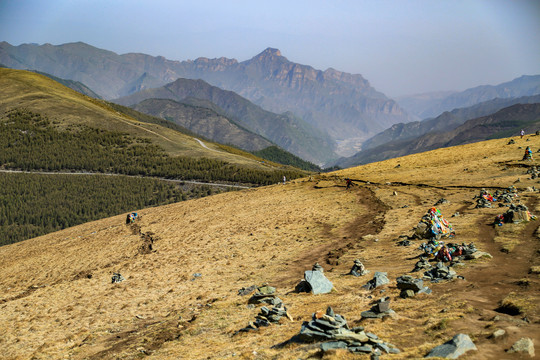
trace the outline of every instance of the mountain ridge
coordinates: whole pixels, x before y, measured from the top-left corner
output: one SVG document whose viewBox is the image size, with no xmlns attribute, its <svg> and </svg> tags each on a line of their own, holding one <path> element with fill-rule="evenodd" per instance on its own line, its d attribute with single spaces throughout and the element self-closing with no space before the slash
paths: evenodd
<svg viewBox="0 0 540 360">
<path fill-rule="evenodd" d="M 291 62 L 284 57 L 279 50 L 270 48 L 247 60 L 240 62 L 222 57 L 217 59 L 200 58 L 181 62 L 139 53 L 117 54 L 113 52 L 96 48 L 81 42 L 58 45 L 35 45 L 25 44 L 14 47 L 4 41 L 0 45 L 0 62 L 14 68 L 33 69 L 46 72 L 58 77 L 80 81 L 106 99 L 116 98 L 127 95 L 134 91 L 163 85 L 174 81 L 178 78 L 202 79 L 215 86 L 235 92 L 267 110 L 278 113 L 291 112 L 343 144 L 336 148 L 340 154 L 354 153 L 354 148 L 367 138 L 385 129 L 394 123 L 412 120 L 397 103 L 376 90 L 360 74 L 348 74 L 330 68 L 324 71 L 316 70 L 310 66 Z"/>
<path fill-rule="evenodd" d="M 220 89 L 200 79 L 195 80 L 180 78 L 175 81 L 158 88 L 146 89 L 128 96 L 114 100 L 117 104 L 132 106 L 150 98 L 169 99 L 181 102 L 188 97 L 211 101 L 225 112 L 226 116 L 249 130 L 266 138 L 289 152 L 315 163 L 321 159 L 328 162 L 332 157 L 327 154 L 331 153 L 333 145 L 330 138 L 308 124 L 290 114 L 275 114 L 265 110 L 232 91 Z"/>
</svg>

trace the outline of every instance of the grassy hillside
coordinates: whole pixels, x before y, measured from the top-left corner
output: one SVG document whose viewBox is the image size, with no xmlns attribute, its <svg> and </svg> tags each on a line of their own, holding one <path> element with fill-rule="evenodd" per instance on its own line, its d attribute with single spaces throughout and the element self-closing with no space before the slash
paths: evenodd
<svg viewBox="0 0 540 360">
<path fill-rule="evenodd" d="M 15 242 L 75 225 L 124 212 L 131 209 L 159 205 L 218 192 L 203 185 L 194 186 L 188 189 L 144 179 L 139 181 L 107 176 L 113 174 L 211 182 L 241 183 L 255 186 L 280 182 L 284 176 L 291 179 L 306 175 L 303 171 L 269 162 L 265 162 L 251 154 L 207 141 L 201 142 L 188 132 L 182 133 L 180 127 L 165 120 L 138 113 L 133 110 L 86 97 L 43 76 L 31 72 L 0 69 L 0 83 L 3 87 L 0 96 L 0 170 L 9 169 L 37 172 L 58 172 L 103 174 L 100 179 L 69 176 L 60 176 L 42 181 L 30 174 L 20 174 L 17 183 L 28 185 L 23 195 L 13 186 L 4 187 L 0 200 L 0 245 Z M 81 182 L 88 182 L 89 192 L 81 192 Z M 64 191 L 58 191 L 54 178 L 64 187 Z M 100 203 L 102 195 L 107 195 L 109 202 Z M 103 186 L 103 193 L 97 197 L 99 186 Z M 11 180 L 13 174 L 1 175 Z"/>
<path fill-rule="evenodd" d="M 24 173 L 0 173 L 0 246 L 17 242 L 91 221 L 142 208 L 166 204 L 211 195 L 221 190 L 204 185 L 184 188 L 162 180 L 121 176 L 103 176 L 68 174 L 49 175 Z"/>
<path fill-rule="evenodd" d="M 47 116 L 52 121 L 58 121 L 60 128 L 72 125 L 83 125 L 103 130 L 124 132 L 130 136 L 148 139 L 154 144 L 164 149 L 166 153 L 172 156 L 204 157 L 223 161 L 233 164 L 257 169 L 268 170 L 268 167 L 247 157 L 218 150 L 218 146 L 211 143 L 206 144 L 209 149 L 203 147 L 194 139 L 192 135 L 179 132 L 177 128 L 167 127 L 157 123 L 150 117 L 146 117 L 150 122 L 139 116 L 135 118 L 119 108 L 106 102 L 85 96 L 58 83 L 44 76 L 32 72 L 0 68 L 0 85 L 3 89 L 0 93 L 0 113 L 11 109 L 22 108 Z"/>
<path fill-rule="evenodd" d="M 141 210 L 141 219 L 133 226 L 124 225 L 125 214 L 73 227 L 62 231 L 0 248 L 0 309 L 0 340 L 5 358 L 137 359 L 143 357 L 151 359 L 368 359 L 369 355 L 355 355 L 344 350 L 321 352 L 319 343 L 290 343 L 283 347 L 276 347 L 299 333 L 304 321 L 309 321 L 314 313 L 331 305 L 336 313 L 344 316 L 351 328 L 360 326 L 401 350 L 399 354 L 383 354 L 380 359 L 418 359 L 459 333 L 468 333 L 478 350 L 466 353 L 463 359 L 519 359 L 527 356 L 505 352 L 519 339 L 526 336 L 538 345 L 540 338 L 539 220 L 493 227 L 493 218 L 506 211 L 508 207 L 476 208 L 473 199 L 483 187 L 492 192 L 515 184 L 519 192 L 514 202 L 526 205 L 532 214 L 540 215 L 536 180 L 525 172 L 540 161 L 521 162 L 525 146 L 531 146 L 535 155 L 540 147 L 540 136 L 529 135 L 508 146 L 505 138 L 432 151 L 293 181 L 285 185 L 275 185 Z M 411 273 L 422 252 L 418 249 L 423 240 L 410 239 L 412 246 L 396 246 L 400 236 L 410 236 L 423 215 L 442 198 L 448 201 L 436 206 L 453 226 L 455 237 L 444 242 L 473 243 L 493 256 L 463 261 L 453 267 L 462 278 L 434 283 L 423 281 L 434 292 L 402 299 L 395 278 L 407 274 L 420 279 L 423 272 Z M 234 334 L 254 320 L 262 305 L 248 306 L 249 295 L 239 296 L 238 289 L 265 283 L 275 287 L 292 318 L 247 333 Z M 326 294 L 315 295 L 293 291 L 305 272 L 317 261 L 336 290 Z M 362 319 L 360 314 L 386 295 L 396 315 L 385 319 Z M 372 291 L 361 288 L 376 271 L 387 272 L 390 283 Z M 355 258 L 361 260 L 370 273 L 362 277 L 347 276 Z M 111 275 L 119 271 L 127 280 L 111 285 Z M 149 238 L 153 239 L 154 252 L 141 252 Z M 493 340 L 491 333 L 502 328 L 506 335 Z M 349 191 L 345 187 L 346 176 L 355 183 Z"/>
</svg>

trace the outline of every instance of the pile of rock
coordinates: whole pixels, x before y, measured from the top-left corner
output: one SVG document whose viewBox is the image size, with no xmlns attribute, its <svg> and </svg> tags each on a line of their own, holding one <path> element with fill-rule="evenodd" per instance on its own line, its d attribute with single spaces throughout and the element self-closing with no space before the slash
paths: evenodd
<svg viewBox="0 0 540 360">
<path fill-rule="evenodd" d="M 363 319 L 370 318 L 383 318 L 388 316 L 392 317 L 395 316 L 395 312 L 390 308 L 390 297 L 383 297 L 375 302 L 375 303 L 370 310 L 361 312 L 361 316 Z"/>
<path fill-rule="evenodd" d="M 359 259 L 355 259 L 354 262 L 353 266 L 348 274 L 357 277 L 363 276 L 369 273 L 370 271 L 365 269 L 365 267 Z"/>
<path fill-rule="evenodd" d="M 397 288 L 401 290 L 400 297 L 405 298 L 413 297 L 417 294 L 423 293 L 427 294 L 431 294 L 432 290 L 428 287 L 423 285 L 423 280 L 414 278 L 409 275 L 402 275 L 396 279 L 397 283 Z"/>
<path fill-rule="evenodd" d="M 424 273 L 424 279 L 430 280 L 432 282 L 438 282 L 442 280 L 451 280 L 457 277 L 457 273 L 449 266 L 444 265 L 442 262 L 438 262 L 433 268 L 425 272 Z"/>
<path fill-rule="evenodd" d="M 452 226 L 442 215 L 439 209 L 434 207 L 429 209 L 427 213 L 425 214 L 417 225 L 415 229 L 414 237 L 421 239 L 431 239 L 433 238 L 438 240 L 442 237 L 446 237 L 453 236 L 454 232 Z"/>
<path fill-rule="evenodd" d="M 534 180 L 540 176 L 540 172 L 536 166 L 532 166 L 527 170 L 527 174 L 529 174 L 531 175 L 530 179 Z"/>
<path fill-rule="evenodd" d="M 270 309 L 265 306 L 261 307 L 259 314 L 255 316 L 255 321 L 250 322 L 247 326 L 241 329 L 234 334 L 238 334 L 240 332 L 246 332 L 256 330 L 261 327 L 268 327 L 273 323 L 275 324 L 280 322 L 281 318 L 285 317 L 292 321 L 293 319 L 287 311 L 286 306 L 285 308 L 282 303 L 280 306 L 275 306 Z"/>
<path fill-rule="evenodd" d="M 496 216 L 494 223 L 496 225 L 501 226 L 505 223 L 512 223 L 517 224 L 525 221 L 536 220 L 536 216 L 532 215 L 528 210 L 526 206 L 522 204 L 511 204 L 508 209 L 506 213 Z"/>
<path fill-rule="evenodd" d="M 433 205 L 436 206 L 443 204 L 448 204 L 451 202 L 447 200 L 448 199 L 442 198 L 440 199 Z"/>
<path fill-rule="evenodd" d="M 272 287 L 265 283 L 261 287 L 257 287 L 256 291 L 248 301 L 248 304 L 252 304 L 256 305 L 261 304 L 267 304 L 280 307 L 283 305 L 281 300 L 276 295 L 276 288 Z"/>
<path fill-rule="evenodd" d="M 322 266 L 317 263 L 313 266 L 312 271 L 304 271 L 304 279 L 296 286 L 295 291 L 298 292 L 310 292 L 314 294 L 320 294 L 329 293 L 333 288 L 333 284 L 324 276 Z"/>
<path fill-rule="evenodd" d="M 372 290 L 380 286 L 385 285 L 389 283 L 389 280 L 386 272 L 374 272 L 374 277 L 370 280 L 364 285 L 361 287 L 367 290 Z"/>
<path fill-rule="evenodd" d="M 432 268 L 432 266 L 429 262 L 427 258 L 423 257 L 421 257 L 419 261 L 415 264 L 415 268 L 411 271 L 413 272 L 424 271 L 428 270 Z"/>
<path fill-rule="evenodd" d="M 400 352 L 394 345 L 385 342 L 381 340 L 374 334 L 366 333 L 363 327 L 357 327 L 349 329 L 346 319 L 342 316 L 335 313 L 331 307 L 327 307 L 326 313 L 319 311 L 313 314 L 311 321 L 303 323 L 298 339 L 303 342 L 311 342 L 324 341 L 320 346 L 323 352 L 334 349 L 346 349 L 353 353 L 357 353 L 372 354 L 374 358 L 382 355 L 382 352 L 396 354 Z"/>
</svg>

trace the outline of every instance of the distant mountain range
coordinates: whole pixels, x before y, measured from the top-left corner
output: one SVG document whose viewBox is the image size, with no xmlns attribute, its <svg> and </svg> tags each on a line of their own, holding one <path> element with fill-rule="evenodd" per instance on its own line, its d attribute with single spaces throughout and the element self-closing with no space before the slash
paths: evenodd
<svg viewBox="0 0 540 360">
<path fill-rule="evenodd" d="M 461 92 L 443 92 L 402 97 L 397 99 L 399 105 L 411 114 L 421 119 L 436 117 L 444 112 L 459 108 L 467 107 L 497 98 L 502 99 L 530 96 L 540 94 L 540 75 L 531 76 L 525 75 L 511 81 L 495 85 L 484 85 L 468 89 Z"/>
<path fill-rule="evenodd" d="M 303 158 L 313 162 L 322 159 L 326 161 L 332 158 L 328 155 L 333 153 L 333 143 L 331 138 L 290 113 L 279 115 L 265 110 L 232 91 L 227 91 L 211 85 L 202 80 L 193 80 L 181 78 L 162 87 L 144 90 L 113 101 L 124 106 L 133 106 L 147 113 L 157 115 L 162 111 L 154 106 L 137 105 L 147 99 L 168 99 L 182 102 L 188 99 L 199 99 L 198 106 L 207 107 L 218 113 L 228 117 L 241 126 L 270 140 L 284 149 Z M 170 112 L 171 120 L 175 121 Z"/>
<path fill-rule="evenodd" d="M 0 62 L 11 68 L 39 70 L 61 78 L 80 81 L 105 99 L 111 99 L 129 95 L 142 90 L 162 86 L 179 78 L 202 79 L 215 86 L 235 92 L 267 110 L 281 114 L 289 112 L 329 135 L 338 144 L 335 150 L 342 155 L 350 155 L 356 152 L 362 141 L 398 122 L 413 120 L 397 103 L 376 90 L 360 75 L 354 75 L 330 69 L 323 71 L 289 61 L 276 49 L 269 48 L 251 59 L 243 62 L 225 58 L 214 59 L 200 58 L 193 61 L 172 61 L 165 58 L 133 53 L 121 55 L 79 42 L 55 46 L 50 44 L 39 45 L 31 44 L 13 46 L 6 42 L 0 42 Z M 335 156 L 332 152 L 327 152 L 324 157 L 316 156 L 319 163 Z"/>
<path fill-rule="evenodd" d="M 530 104 L 516 104 L 502 109 L 490 115 L 469 120 L 449 131 L 430 132 L 414 138 L 392 141 L 360 152 L 352 157 L 342 159 L 335 164 L 342 167 L 349 167 L 422 152 L 440 148 L 475 142 L 495 138 L 500 138 L 518 135 L 521 128 L 530 134 L 540 129 L 540 103 L 532 103 Z M 442 117 L 446 116 L 451 113 L 444 113 Z"/>
<path fill-rule="evenodd" d="M 516 98 L 508 98 L 502 99 L 498 98 L 488 101 L 480 103 L 470 107 L 455 109 L 450 112 L 445 112 L 435 118 L 412 122 L 395 124 L 386 130 L 367 140 L 363 145 L 363 151 L 389 142 L 406 140 L 417 137 L 430 132 L 444 132 L 449 131 L 469 120 L 494 113 L 506 107 L 516 104 L 540 103 L 540 94 L 533 96 L 527 96 Z"/>
</svg>

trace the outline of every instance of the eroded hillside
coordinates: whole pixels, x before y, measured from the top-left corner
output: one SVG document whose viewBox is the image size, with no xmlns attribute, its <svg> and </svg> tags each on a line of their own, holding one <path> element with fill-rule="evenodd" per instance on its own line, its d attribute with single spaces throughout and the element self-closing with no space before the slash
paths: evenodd
<svg viewBox="0 0 540 360">
<path fill-rule="evenodd" d="M 126 225 L 124 215 L 90 223 L 0 248 L 0 320 L 2 359 L 138 359 L 209 359 L 218 358 L 270 359 L 339 359 L 370 358 L 336 349 L 322 354 L 318 344 L 293 343 L 275 348 L 299 333 L 303 321 L 310 321 L 312 313 L 331 307 L 346 318 L 350 327 L 360 326 L 401 350 L 399 354 L 383 354 L 381 358 L 420 358 L 458 333 L 468 333 L 478 349 L 461 356 L 466 359 L 517 359 L 525 355 L 505 353 L 518 338 L 527 337 L 539 344 L 539 220 L 493 227 L 493 219 L 508 207 L 475 208 L 474 196 L 483 188 L 493 191 L 515 185 L 519 192 L 515 202 L 527 205 L 532 214 L 540 214 L 536 179 L 525 172 L 538 163 L 539 136 L 527 136 L 510 144 L 504 139 L 432 151 L 278 185 L 225 194 L 139 211 L 140 218 L 134 225 Z M 433 292 L 402 300 L 395 278 L 405 274 L 420 278 L 423 273 L 410 273 L 422 252 L 417 247 L 426 240 L 411 240 L 412 246 L 396 246 L 400 235 L 411 235 L 420 218 L 442 197 L 448 201 L 437 206 L 456 232 L 454 243 L 475 243 L 477 248 L 493 256 L 465 261 L 454 269 L 464 278 L 426 284 Z M 265 283 L 275 287 L 293 319 L 235 335 L 261 311 L 247 305 L 250 295 L 240 296 L 238 289 Z M 331 293 L 317 295 L 293 292 L 305 272 L 318 262 L 335 288 Z M 373 300 L 389 295 L 395 317 L 362 320 L 361 312 L 370 309 Z M 370 291 L 362 288 L 377 270 L 387 272 L 391 283 Z M 372 272 L 362 277 L 346 276 L 357 258 Z M 526 145 L 532 148 L 534 161 L 521 161 Z M 514 305 L 516 313 L 499 307 L 504 299 Z M 497 328 L 507 332 L 499 339 L 488 338 Z M 111 283 L 112 273 L 121 273 L 126 281 Z M 347 191 L 344 178 L 352 178 L 354 185 Z"/>
</svg>

